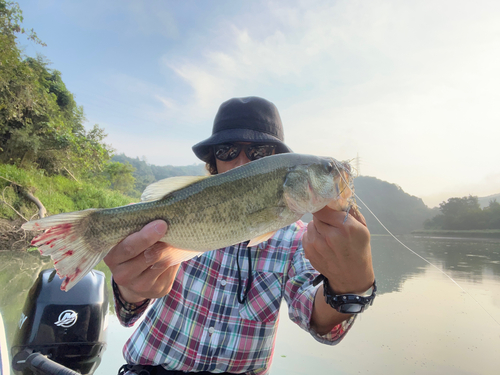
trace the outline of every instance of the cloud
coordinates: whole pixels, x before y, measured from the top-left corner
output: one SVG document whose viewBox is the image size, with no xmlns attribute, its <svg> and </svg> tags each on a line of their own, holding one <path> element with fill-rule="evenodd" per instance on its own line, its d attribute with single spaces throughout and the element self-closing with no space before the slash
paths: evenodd
<svg viewBox="0 0 500 375">
<path fill-rule="evenodd" d="M 500 155 L 497 151 L 500 114 L 496 109 L 500 100 L 500 40 L 500 2 L 486 1 L 479 7 L 463 1 L 422 2 L 376 1 L 355 1 L 259 1 L 232 7 L 221 5 L 206 18 L 190 18 L 188 23 L 182 22 L 185 11 L 157 3 L 151 5 L 127 3 L 124 10 L 133 21 L 131 29 L 146 35 L 179 38 L 179 43 L 158 46 L 162 78 L 154 81 L 128 74 L 114 76 L 114 101 L 127 100 L 133 114 L 151 124 L 152 132 L 173 139 L 181 139 L 183 131 L 190 145 L 209 135 L 211 122 L 220 103 L 233 96 L 261 95 L 277 103 L 285 125 L 287 142 L 295 151 L 333 156 L 340 159 L 351 159 L 359 153 L 362 159 L 361 172 L 398 184 L 411 194 L 428 197 L 437 192 L 460 192 L 454 186 L 479 192 L 482 184 L 500 191 L 500 180 L 486 178 L 500 162 Z"/>
<path fill-rule="evenodd" d="M 280 101 L 300 106 L 302 102 L 314 109 L 317 119 L 327 129 L 329 119 L 339 117 L 371 132 L 370 126 L 375 122 L 381 124 L 386 132 L 395 132 L 401 136 L 413 135 L 416 129 L 431 129 L 443 135 L 465 119 L 472 120 L 479 109 L 487 109 L 498 97 L 499 71 L 495 68 L 500 54 L 491 48 L 498 46 L 496 17 L 485 10 L 470 9 L 467 3 L 453 2 L 403 4 L 395 1 L 377 1 L 373 2 L 345 1 L 335 2 L 314 1 L 310 2 L 264 2 L 269 6 L 261 11 L 265 20 L 276 17 L 277 21 L 262 30 L 261 14 L 234 17 L 230 27 L 215 30 L 200 41 L 201 53 L 191 59 L 164 58 L 164 62 L 192 88 L 194 99 L 193 106 L 199 105 L 205 107 L 223 96 L 235 95 L 253 88 L 271 93 L 283 86 L 290 88 L 290 92 L 282 96 Z M 209 42 L 221 38 L 227 42 L 223 46 Z M 306 123 L 311 114 L 306 115 L 294 122 Z M 442 126 L 435 127 L 438 120 Z"/>
</svg>

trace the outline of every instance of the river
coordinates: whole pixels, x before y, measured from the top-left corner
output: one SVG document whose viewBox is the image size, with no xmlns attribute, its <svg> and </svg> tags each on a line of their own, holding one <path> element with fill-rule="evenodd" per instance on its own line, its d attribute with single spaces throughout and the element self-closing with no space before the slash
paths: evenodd
<svg viewBox="0 0 500 375">
<path fill-rule="evenodd" d="M 372 236 L 373 258 L 379 292 L 373 305 L 359 317 L 351 330 L 340 344 L 333 347 L 320 344 L 290 321 L 283 306 L 273 362 L 271 369 L 271 375 L 349 374 L 500 374 L 500 241 L 491 239 L 427 238 L 400 237 L 402 242 L 437 267 L 430 265 L 415 255 L 389 236 Z M 10 344 L 28 290 L 40 270 L 51 267 L 51 262 L 35 253 L 14 253 L 0 251 L 0 281 L 2 285 L 0 296 L 0 309 L 6 324 L 8 343 Z M 133 330 L 120 327 L 115 316 L 111 315 L 108 330 L 108 346 L 96 375 L 115 374 L 122 363 L 121 348 Z M 105 265 L 101 263 L 97 268 L 109 275 Z M 451 277 L 454 281 L 443 274 L 441 270 Z"/>
</svg>

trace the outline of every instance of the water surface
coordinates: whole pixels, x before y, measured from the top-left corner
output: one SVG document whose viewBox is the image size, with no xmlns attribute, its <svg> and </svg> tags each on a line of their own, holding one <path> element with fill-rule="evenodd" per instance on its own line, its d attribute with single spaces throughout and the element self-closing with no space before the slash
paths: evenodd
<svg viewBox="0 0 500 375">
<path fill-rule="evenodd" d="M 424 238 L 400 237 L 405 244 L 439 268 L 435 268 L 411 253 L 389 236 L 372 236 L 373 257 L 379 291 L 373 306 L 360 315 L 353 327 L 341 343 L 334 347 L 320 344 L 290 321 L 286 313 L 286 304 L 282 309 L 274 359 L 271 371 L 271 375 L 301 374 L 499 374 L 500 369 L 500 241 L 476 239 Z M 52 267 L 50 261 L 36 254 L 0 252 L 0 310 L 7 326 L 7 337 L 10 344 L 28 290 L 40 270 Z M 121 327 L 112 314 L 108 330 L 108 347 L 96 375 L 115 374 L 123 361 L 121 351 L 124 343 L 134 330 Z M 440 271 L 444 271 L 463 288 L 465 292 Z M 107 268 L 101 263 L 98 268 L 109 276 Z"/>
</svg>

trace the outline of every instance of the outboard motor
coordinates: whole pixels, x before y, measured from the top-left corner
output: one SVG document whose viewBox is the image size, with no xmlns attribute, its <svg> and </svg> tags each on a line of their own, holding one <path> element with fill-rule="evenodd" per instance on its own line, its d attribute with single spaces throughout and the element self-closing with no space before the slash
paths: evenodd
<svg viewBox="0 0 500 375">
<path fill-rule="evenodd" d="M 62 281 L 56 274 L 55 269 L 49 269 L 41 272 L 29 292 L 19 321 L 11 351 L 12 355 L 12 366 L 16 374 L 26 375 L 48 373 L 53 373 L 58 364 L 72 370 L 66 373 L 77 372 L 84 375 L 93 373 L 98 366 L 106 346 L 105 336 L 108 323 L 108 296 L 106 287 L 105 276 L 102 272 L 93 270 L 89 273 L 68 292 L 60 291 Z"/>
</svg>

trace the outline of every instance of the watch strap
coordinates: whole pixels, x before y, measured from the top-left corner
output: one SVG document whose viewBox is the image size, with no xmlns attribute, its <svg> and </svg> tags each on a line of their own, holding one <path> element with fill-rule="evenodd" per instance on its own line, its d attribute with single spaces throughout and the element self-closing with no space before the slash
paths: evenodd
<svg viewBox="0 0 500 375">
<path fill-rule="evenodd" d="M 376 295 L 377 288 L 375 279 L 371 289 L 371 295 L 363 296 L 355 294 L 336 294 L 329 285 L 328 279 L 323 275 L 319 274 L 313 282 L 314 287 L 323 281 L 323 292 L 326 303 L 339 312 L 349 314 L 357 314 L 362 312 L 372 305 Z"/>
</svg>

